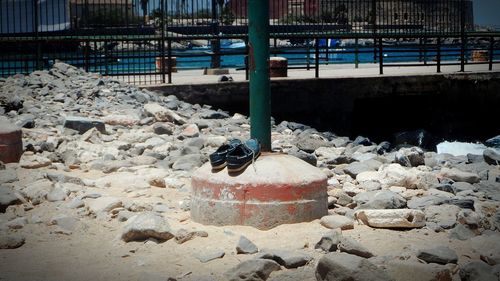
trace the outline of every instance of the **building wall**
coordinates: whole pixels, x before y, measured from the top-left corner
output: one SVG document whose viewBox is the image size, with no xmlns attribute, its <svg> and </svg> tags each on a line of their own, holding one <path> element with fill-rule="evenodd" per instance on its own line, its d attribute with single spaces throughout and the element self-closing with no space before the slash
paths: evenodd
<svg viewBox="0 0 500 281">
<path fill-rule="evenodd" d="M 439 31 L 458 32 L 460 29 L 462 0 L 376 0 L 376 24 L 383 27 L 407 26 L 413 28 L 419 28 L 430 31 Z M 280 19 L 292 13 L 298 16 L 307 16 L 318 19 L 321 22 L 328 22 L 328 19 L 334 18 L 339 19 L 345 18 L 349 24 L 364 22 L 368 24 L 373 22 L 373 0 L 269 0 L 270 19 Z M 247 17 L 247 0 L 230 0 L 229 6 L 235 16 L 241 18 Z M 470 29 L 473 27 L 472 6 L 472 0 L 464 0 L 466 28 Z"/>
<path fill-rule="evenodd" d="M 40 0 L 36 8 L 38 9 L 39 21 L 35 27 L 35 7 L 32 0 L 0 0 L 0 34 L 31 33 L 36 31 L 41 32 L 46 32 L 59 31 L 69 29 L 70 25 L 69 6 L 66 0 Z"/>
</svg>

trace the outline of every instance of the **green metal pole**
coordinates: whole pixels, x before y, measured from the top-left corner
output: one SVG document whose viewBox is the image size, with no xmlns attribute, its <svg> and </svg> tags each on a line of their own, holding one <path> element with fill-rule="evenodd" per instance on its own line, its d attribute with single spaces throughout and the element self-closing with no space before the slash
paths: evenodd
<svg viewBox="0 0 500 281">
<path fill-rule="evenodd" d="M 249 84 L 250 98 L 251 137 L 257 139 L 260 143 L 262 147 L 262 151 L 271 151 L 271 124 L 270 120 L 271 102 L 269 68 L 269 2 L 260 0 L 248 0 L 249 38 L 249 74 L 250 80 Z"/>
</svg>

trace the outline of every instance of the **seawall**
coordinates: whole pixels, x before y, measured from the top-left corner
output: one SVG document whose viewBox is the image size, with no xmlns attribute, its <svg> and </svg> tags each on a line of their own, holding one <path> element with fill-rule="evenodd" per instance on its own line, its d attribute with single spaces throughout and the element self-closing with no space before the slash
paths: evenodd
<svg viewBox="0 0 500 281">
<path fill-rule="evenodd" d="M 272 80 L 272 115 L 278 122 L 284 120 L 300 122 L 322 130 L 328 130 L 340 135 L 354 136 L 359 135 L 367 136 L 378 141 L 387 139 L 395 132 L 419 129 L 425 129 L 440 138 L 466 140 L 483 140 L 500 133 L 500 72 L 479 72 L 472 73 L 387 76 L 305 79 L 288 79 Z M 169 85 L 151 86 L 146 88 L 163 95 L 174 95 L 190 103 L 206 104 L 232 112 L 249 113 L 248 82 L 226 82 L 213 84 Z"/>
</svg>

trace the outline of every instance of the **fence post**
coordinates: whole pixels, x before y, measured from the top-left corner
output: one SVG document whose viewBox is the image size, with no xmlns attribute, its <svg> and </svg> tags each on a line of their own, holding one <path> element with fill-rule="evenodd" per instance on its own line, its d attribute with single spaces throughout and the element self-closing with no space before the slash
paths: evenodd
<svg viewBox="0 0 500 281">
<path fill-rule="evenodd" d="M 39 24 L 39 0 L 33 0 L 34 16 L 33 28 L 35 33 L 36 43 L 37 48 L 36 57 L 36 61 L 35 65 L 37 70 L 40 70 L 42 65 L 41 61 L 42 59 L 41 48 L 41 44 L 39 36 L 38 28 Z"/>
<path fill-rule="evenodd" d="M 371 14 L 370 16 L 369 14 L 369 19 L 372 20 L 373 36 L 374 55 L 374 59 L 373 62 L 376 63 L 377 61 L 377 51 L 376 47 L 377 43 L 376 40 L 376 36 L 378 32 L 377 27 L 377 7 L 376 0 L 372 0 L 372 5 Z"/>
<path fill-rule="evenodd" d="M 309 70 L 310 70 L 310 43 L 309 39 L 306 39 L 306 47 L 307 45 L 306 52 L 307 57 L 306 62 L 306 69 Z"/>
<path fill-rule="evenodd" d="M 160 2 L 161 8 L 161 29 L 160 48 L 160 52 L 161 70 L 160 68 L 161 74 L 161 79 L 162 83 L 166 83 L 165 68 L 165 61 L 164 63 L 165 57 L 165 19 L 166 15 L 165 10 L 165 5 L 164 1 L 166 0 L 161 0 L 161 4 Z M 171 61 L 169 61 L 170 65 Z"/>
<path fill-rule="evenodd" d="M 423 40 L 422 42 L 422 37 L 420 37 L 419 40 L 419 62 L 422 62 L 422 44 Z"/>
<path fill-rule="evenodd" d="M 441 71 L 441 38 L 439 37 L 437 37 L 437 59 L 436 57 L 437 63 L 437 73 L 440 73 Z"/>
<path fill-rule="evenodd" d="M 319 42 L 318 38 L 316 38 L 315 43 L 315 78 L 319 78 Z"/>
<path fill-rule="evenodd" d="M 358 37 L 356 37 L 355 40 L 355 68 L 357 69 L 359 65 L 359 55 L 358 51 L 359 53 L 358 44 Z"/>
<path fill-rule="evenodd" d="M 249 81 L 249 67 L 248 63 L 249 51 L 249 40 L 247 35 L 244 40 L 245 40 L 245 54 L 246 54 L 244 58 L 245 68 L 245 80 Z"/>
<path fill-rule="evenodd" d="M 424 65 L 427 65 L 427 39 L 428 38 L 424 37 L 423 46 L 423 59 Z"/>
<path fill-rule="evenodd" d="M 383 74 L 383 42 L 382 37 L 380 37 L 378 38 L 379 44 L 379 74 Z"/>
<path fill-rule="evenodd" d="M 328 38 L 325 38 L 326 44 L 325 55 L 326 65 L 330 64 L 329 63 L 329 47 L 330 49 Z M 334 51 L 335 53 L 335 50 Z"/>
<path fill-rule="evenodd" d="M 464 72 L 465 70 L 465 61 L 466 49 L 466 45 L 465 24 L 465 4 L 464 0 L 460 0 L 460 4 L 461 14 L 460 18 L 461 24 L 460 30 L 461 34 L 461 51 L 460 72 Z"/>
<path fill-rule="evenodd" d="M 248 19 L 249 21 L 248 30 L 250 45 L 250 57 L 249 61 L 250 75 L 249 89 L 250 95 L 250 112 L 251 126 L 250 130 L 251 136 L 259 141 L 262 147 L 262 151 L 271 151 L 271 92 L 269 72 L 269 6 L 268 1 L 254 0 L 248 0 Z"/>
<path fill-rule="evenodd" d="M 493 67 L 493 61 L 494 41 L 494 37 L 492 36 L 490 36 L 489 54 L 489 70 L 492 71 Z"/>
<path fill-rule="evenodd" d="M 172 47 L 171 45 L 172 41 L 169 37 L 168 39 L 167 51 L 168 55 L 168 84 L 172 84 L 172 62 L 171 64 L 172 58 Z"/>
<path fill-rule="evenodd" d="M 89 53 L 90 48 L 89 41 L 87 38 L 85 41 L 84 61 L 84 68 L 87 73 L 89 70 L 89 64 L 90 60 Z M 106 76 L 108 73 L 108 63 L 107 52 L 107 48 L 105 48 L 105 56 L 104 58 L 105 64 Z M 104 45 L 106 46 L 106 42 L 108 41 L 104 41 Z"/>
</svg>

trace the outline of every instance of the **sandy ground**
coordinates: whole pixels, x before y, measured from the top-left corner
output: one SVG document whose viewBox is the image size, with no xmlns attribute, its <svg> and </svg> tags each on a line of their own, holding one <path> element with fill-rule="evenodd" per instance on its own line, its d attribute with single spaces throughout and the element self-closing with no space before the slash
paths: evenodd
<svg viewBox="0 0 500 281">
<path fill-rule="evenodd" d="M 318 220 L 306 223 L 282 225 L 267 231 L 261 231 L 251 227 L 241 226 L 227 226 L 221 227 L 201 225 L 190 220 L 189 213 L 176 208 L 164 215 L 175 230 L 180 228 L 202 230 L 209 234 L 206 238 L 198 237 L 179 245 L 172 239 L 163 243 L 158 243 L 153 241 L 124 243 L 120 238 L 121 230 L 124 224 L 116 219 L 94 218 L 82 213 L 82 209 L 69 209 L 63 206 L 66 202 L 45 202 L 24 214 L 30 221 L 38 216 L 40 223 L 29 223 L 23 228 L 15 231 L 26 237 L 26 244 L 16 249 L 0 250 L 0 280 L 167 280 L 173 278 L 180 280 L 223 280 L 223 273 L 240 262 L 253 257 L 253 255 L 236 254 L 235 248 L 240 235 L 244 235 L 261 249 L 299 250 L 314 257 L 311 263 L 301 268 L 273 272 L 269 280 L 315 280 L 314 268 L 322 254 L 313 247 L 328 229 L 320 225 Z M 404 231 L 377 229 L 355 224 L 355 229 L 344 231 L 342 235 L 352 237 L 378 256 L 414 256 L 417 249 L 442 245 L 454 249 L 459 257 L 459 264 L 465 263 L 471 259 L 480 259 L 467 242 L 449 239 L 447 233 L 438 233 L 425 229 L 417 229 Z M 127 193 L 120 189 L 112 188 L 104 190 L 88 188 L 87 193 L 93 192 L 123 198 L 137 197 L 134 199 L 152 202 L 162 201 L 171 206 L 186 198 L 187 192 L 168 188 L 153 188 L 138 192 Z M 50 226 L 45 223 L 58 214 L 70 215 L 80 220 L 72 233 L 60 233 L 58 226 Z M 225 253 L 225 257 L 204 263 L 195 258 L 195 254 L 221 248 Z M 80 174 L 83 178 L 97 178 L 101 174 L 94 172 Z M 21 181 L 30 181 L 27 177 Z"/>
</svg>

